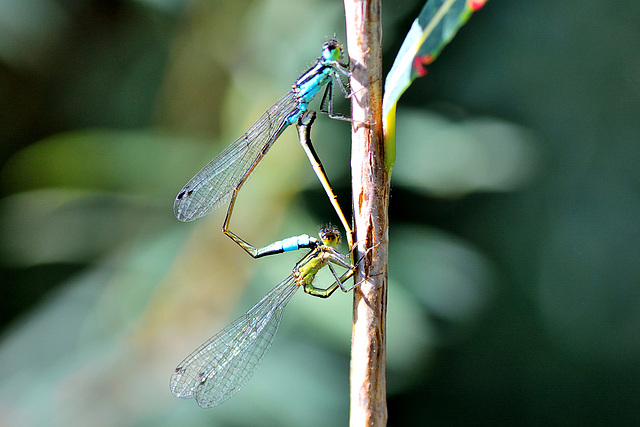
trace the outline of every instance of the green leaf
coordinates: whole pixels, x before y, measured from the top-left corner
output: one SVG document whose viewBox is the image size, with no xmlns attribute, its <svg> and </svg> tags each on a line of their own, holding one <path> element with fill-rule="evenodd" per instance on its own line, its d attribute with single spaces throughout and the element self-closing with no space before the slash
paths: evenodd
<svg viewBox="0 0 640 427">
<path fill-rule="evenodd" d="M 487 0 L 431 0 L 426 4 L 413 24 L 403 43 L 385 82 L 385 92 L 383 102 L 383 117 L 385 133 L 386 155 L 386 167 L 390 173 L 395 157 L 395 106 L 400 97 L 416 78 L 426 75 L 426 65 L 432 63 L 446 44 L 452 39 L 459 29 L 469 18 L 473 12 L 478 10 L 485 4 Z"/>
</svg>

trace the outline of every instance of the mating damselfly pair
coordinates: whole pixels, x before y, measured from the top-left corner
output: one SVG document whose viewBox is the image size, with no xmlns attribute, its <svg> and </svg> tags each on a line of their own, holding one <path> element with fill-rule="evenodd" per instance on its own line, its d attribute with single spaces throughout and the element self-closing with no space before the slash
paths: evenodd
<svg viewBox="0 0 640 427">
<path fill-rule="evenodd" d="M 297 124 L 300 142 L 344 227 L 351 253 L 353 249 L 352 229 L 339 204 L 309 137 L 310 127 L 316 115 L 308 109 L 310 103 L 324 86 L 325 90 L 319 107 L 333 118 L 345 118 L 332 112 L 333 83 L 337 84 L 345 97 L 351 97 L 348 80 L 350 73 L 347 63 L 342 62 L 343 51 L 339 43 L 333 39 L 324 43 L 321 56 L 314 66 L 297 79 L 291 90 L 264 113 L 243 135 L 233 142 L 189 181 L 178 194 L 174 203 L 174 213 L 180 221 L 190 221 L 201 217 L 219 208 L 224 202 L 230 201 L 222 231 L 254 258 L 305 248 L 310 250 L 295 266 L 291 274 L 245 314 L 207 341 L 184 360 L 175 370 L 170 382 L 170 390 L 176 397 L 194 398 L 201 407 L 213 407 L 225 401 L 238 391 L 251 377 L 271 345 L 279 326 L 284 308 L 299 287 L 312 296 L 327 298 L 338 288 L 347 293 L 356 286 L 346 289 L 343 284 L 354 272 L 355 266 L 348 261 L 349 256 L 342 254 L 333 248 L 340 241 L 339 232 L 335 227 L 322 228 L 319 240 L 305 234 L 282 240 L 257 249 L 228 229 L 238 192 L 280 135 L 291 125 Z M 336 281 L 326 289 L 314 287 L 313 281 L 318 271 L 327 265 Z M 339 275 L 332 265 L 340 266 L 346 269 L 345 274 Z"/>
</svg>

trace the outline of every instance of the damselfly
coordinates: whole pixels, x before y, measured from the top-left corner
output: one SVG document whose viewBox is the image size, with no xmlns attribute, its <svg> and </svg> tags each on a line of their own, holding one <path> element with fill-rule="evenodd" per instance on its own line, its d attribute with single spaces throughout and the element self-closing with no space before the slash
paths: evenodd
<svg viewBox="0 0 640 427">
<path fill-rule="evenodd" d="M 229 229 L 230 219 L 238 192 L 276 140 L 291 124 L 302 123 L 309 105 L 323 86 L 326 86 L 320 106 L 333 118 L 345 118 L 332 113 L 333 81 L 336 83 L 345 97 L 351 97 L 348 81 L 350 74 L 347 63 L 341 62 L 342 54 L 342 47 L 334 38 L 324 43 L 321 56 L 314 66 L 297 79 L 291 90 L 266 111 L 248 130 L 199 171 L 183 188 L 178 194 L 174 202 L 174 214 L 180 221 L 191 221 L 208 214 L 230 199 L 230 203 L 223 226 L 223 232 L 241 246 L 251 255 L 255 257 L 256 248 L 246 242 Z M 319 159 L 312 147 L 310 139 L 301 137 L 300 141 L 316 173 L 326 190 L 346 231 L 349 245 L 352 245 L 352 233 L 350 225 L 336 202 L 336 196 L 330 186 Z"/>
<path fill-rule="evenodd" d="M 206 408 L 217 406 L 231 397 L 248 382 L 270 348 L 279 327 L 284 308 L 300 286 L 304 292 L 322 298 L 329 297 L 339 286 L 343 292 L 349 292 L 355 285 L 348 289 L 343 286 L 344 282 L 354 274 L 355 267 L 347 261 L 348 256 L 342 254 L 333 248 L 340 240 L 339 232 L 334 226 L 320 229 L 320 240 L 306 235 L 298 236 L 279 243 L 283 246 L 288 246 L 295 241 L 298 246 L 312 249 L 309 253 L 296 264 L 291 275 L 274 288 L 246 313 L 206 342 L 180 363 L 171 377 L 170 388 L 173 395 L 183 398 L 194 398 L 201 407 Z M 314 287 L 313 281 L 318 271 L 327 265 L 336 280 L 332 285 L 325 289 Z M 348 269 L 341 277 L 337 274 L 332 263 Z"/>
</svg>

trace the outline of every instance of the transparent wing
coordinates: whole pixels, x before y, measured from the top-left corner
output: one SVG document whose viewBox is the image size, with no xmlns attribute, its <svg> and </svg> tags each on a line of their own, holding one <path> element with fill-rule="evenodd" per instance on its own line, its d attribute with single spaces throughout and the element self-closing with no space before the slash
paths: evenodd
<svg viewBox="0 0 640 427">
<path fill-rule="evenodd" d="M 201 217 L 215 210 L 222 204 L 228 201 L 234 188 L 238 185 L 244 175 L 260 157 L 268 151 L 275 141 L 290 123 L 288 119 L 298 110 L 298 102 L 294 92 L 290 91 L 266 111 L 246 132 L 200 170 L 183 188 L 178 194 L 174 202 L 174 214 L 181 221 L 191 221 Z"/>
<path fill-rule="evenodd" d="M 170 381 L 170 389 L 174 396 L 184 398 L 194 398 L 201 407 L 206 408 L 217 406 L 231 397 L 247 383 L 271 346 L 280 324 L 284 308 L 299 287 L 291 275 L 273 289 L 260 301 L 245 314 L 205 343 L 185 359 L 175 370 Z"/>
</svg>

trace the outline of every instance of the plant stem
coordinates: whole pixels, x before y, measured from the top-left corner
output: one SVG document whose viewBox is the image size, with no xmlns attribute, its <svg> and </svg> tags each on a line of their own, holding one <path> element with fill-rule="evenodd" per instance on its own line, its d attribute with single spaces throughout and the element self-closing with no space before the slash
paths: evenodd
<svg viewBox="0 0 640 427">
<path fill-rule="evenodd" d="M 386 331 L 389 177 L 385 170 L 384 145 L 382 126 L 382 96 L 380 0 L 345 0 L 345 7 L 347 26 L 347 48 L 352 66 L 351 88 L 354 94 L 352 100 L 352 187 L 355 231 L 358 250 L 355 260 L 363 259 L 359 262 L 355 280 L 361 284 L 354 291 L 351 365 L 350 426 L 385 426 L 387 419 L 386 396 Z"/>
</svg>

